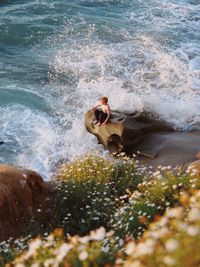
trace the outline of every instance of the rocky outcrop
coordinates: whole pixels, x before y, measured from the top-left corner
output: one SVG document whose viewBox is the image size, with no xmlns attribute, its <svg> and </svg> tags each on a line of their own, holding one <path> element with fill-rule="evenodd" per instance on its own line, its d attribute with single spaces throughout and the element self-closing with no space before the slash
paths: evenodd
<svg viewBox="0 0 200 267">
<path fill-rule="evenodd" d="M 129 115 L 117 112 L 112 110 L 112 115 L 110 121 L 106 125 L 102 126 L 98 126 L 93 124 L 94 118 L 94 111 L 88 111 L 85 115 L 85 125 L 88 131 L 96 136 L 101 144 L 103 145 L 105 149 L 109 150 L 111 153 L 116 152 L 121 152 L 123 151 L 130 155 L 133 151 L 133 148 L 146 138 L 153 133 L 158 132 L 170 132 L 174 129 L 168 124 L 164 122 L 157 120 L 151 116 L 144 113 L 137 115 Z"/>
<path fill-rule="evenodd" d="M 134 151 L 141 151 L 139 158 L 144 164 L 155 167 L 159 165 L 167 166 L 165 165 L 175 166 L 179 165 L 180 166 L 184 166 L 196 160 L 196 155 L 200 148 L 200 131 L 193 131 L 191 132 L 174 132 L 168 133 L 164 132 L 156 133 L 152 134 L 141 143 L 136 146 Z"/>
<path fill-rule="evenodd" d="M 16 237 L 26 232 L 26 229 L 35 221 L 37 221 L 38 213 L 40 211 L 42 204 L 50 191 L 50 187 L 44 182 L 40 175 L 32 171 L 17 167 L 5 165 L 0 165 L 0 238 L 1 240 L 5 239 L 9 237 Z"/>
<path fill-rule="evenodd" d="M 200 131 L 182 132 L 177 132 L 168 124 L 145 113 L 129 115 L 117 112 L 112 112 L 112 117 L 109 123 L 100 127 L 96 125 L 93 125 L 94 114 L 92 111 L 88 111 L 85 115 L 85 124 L 88 131 L 96 136 L 105 149 L 109 150 L 111 153 L 124 151 L 127 155 L 138 154 L 139 159 L 145 164 L 154 166 L 161 165 L 169 165 L 173 166 L 186 164 L 196 160 L 197 153 L 200 149 Z"/>
</svg>

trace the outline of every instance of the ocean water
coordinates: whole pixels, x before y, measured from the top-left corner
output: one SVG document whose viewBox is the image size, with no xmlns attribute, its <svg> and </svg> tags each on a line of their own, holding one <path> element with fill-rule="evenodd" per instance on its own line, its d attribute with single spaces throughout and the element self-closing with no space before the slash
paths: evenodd
<svg viewBox="0 0 200 267">
<path fill-rule="evenodd" d="M 129 112 L 146 110 L 154 113 L 173 124 L 177 128 L 183 128 L 199 124 L 200 120 L 200 0 L 45 0 L 1 0 L 0 5 L 0 139 L 6 143 L 0 146 L 0 162 L 19 165 L 33 169 L 42 174 L 45 179 L 49 179 L 56 163 L 63 160 L 70 160 L 87 152 L 99 149 L 95 138 L 86 132 L 84 125 L 84 112 L 90 107 L 94 105 L 100 95 L 109 96 L 111 108 Z"/>
</svg>

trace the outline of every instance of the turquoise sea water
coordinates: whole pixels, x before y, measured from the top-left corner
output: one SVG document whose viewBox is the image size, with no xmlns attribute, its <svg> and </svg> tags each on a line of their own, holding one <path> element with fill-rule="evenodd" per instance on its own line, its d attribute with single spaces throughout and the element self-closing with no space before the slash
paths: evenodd
<svg viewBox="0 0 200 267">
<path fill-rule="evenodd" d="M 21 165 L 38 171 L 46 178 L 50 177 L 52 169 L 57 162 L 63 159 L 70 160 L 77 156 L 97 148 L 96 140 L 85 131 L 83 123 L 83 114 L 88 108 L 96 103 L 97 98 L 101 95 L 105 95 L 109 97 L 112 108 L 124 111 L 146 110 L 159 114 L 161 118 L 173 123 L 175 127 L 183 128 L 193 124 L 198 124 L 200 120 L 200 0 L 60 0 L 5 0 L 0 2 L 0 139 L 6 143 L 0 147 L 0 162 Z"/>
</svg>

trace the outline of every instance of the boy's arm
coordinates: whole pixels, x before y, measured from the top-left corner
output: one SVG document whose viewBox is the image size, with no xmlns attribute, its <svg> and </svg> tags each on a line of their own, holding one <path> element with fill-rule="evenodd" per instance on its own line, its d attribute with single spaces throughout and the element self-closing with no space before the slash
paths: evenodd
<svg viewBox="0 0 200 267">
<path fill-rule="evenodd" d="M 102 105 L 98 102 L 99 103 L 90 110 L 94 110 L 93 111 L 95 110 Z"/>
<path fill-rule="evenodd" d="M 96 105 L 96 106 L 91 109 L 93 110 L 95 110 L 100 106 L 102 105 Z"/>
<path fill-rule="evenodd" d="M 110 109 L 110 107 L 108 105 L 107 112 L 107 117 L 105 121 L 101 124 L 102 126 L 106 124 L 107 123 L 109 119 L 111 114 Z"/>
</svg>

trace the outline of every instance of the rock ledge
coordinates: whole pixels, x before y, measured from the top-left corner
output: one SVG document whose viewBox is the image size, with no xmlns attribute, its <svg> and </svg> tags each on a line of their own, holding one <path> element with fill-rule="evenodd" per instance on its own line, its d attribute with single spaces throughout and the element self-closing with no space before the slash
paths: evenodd
<svg viewBox="0 0 200 267">
<path fill-rule="evenodd" d="M 198 158 L 197 155 L 200 150 L 200 130 L 196 130 L 185 132 L 175 131 L 171 125 L 154 117 L 150 114 L 145 113 L 139 114 L 126 114 L 114 111 L 112 111 L 112 117 L 109 123 L 100 127 L 93 124 L 94 115 L 93 111 L 88 111 L 85 115 L 85 124 L 86 128 L 89 132 L 97 137 L 99 143 L 103 145 L 105 149 L 112 153 L 117 152 L 124 152 L 128 155 L 136 154 L 139 150 L 140 153 L 138 157 L 146 166 L 150 165 L 154 167 L 161 165 L 172 165 L 170 166 L 184 165 L 194 161 Z"/>
<path fill-rule="evenodd" d="M 93 125 L 94 115 L 94 111 L 88 111 L 85 115 L 85 123 L 86 129 L 97 137 L 99 141 L 104 147 L 104 148 L 108 150 L 112 153 L 116 152 L 118 153 L 123 151 L 130 155 L 133 151 L 135 146 L 142 142 L 146 138 L 153 133 L 160 132 L 172 132 L 173 128 L 165 122 L 159 121 L 145 113 L 133 115 L 129 115 L 115 111 L 112 111 L 112 115 L 110 121 L 105 126 L 101 126 Z"/>
</svg>

